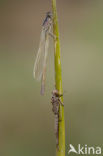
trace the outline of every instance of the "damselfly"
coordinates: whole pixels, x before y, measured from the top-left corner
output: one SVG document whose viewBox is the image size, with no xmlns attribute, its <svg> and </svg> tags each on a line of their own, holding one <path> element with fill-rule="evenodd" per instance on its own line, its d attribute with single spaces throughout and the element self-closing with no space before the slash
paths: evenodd
<svg viewBox="0 0 103 156">
<path fill-rule="evenodd" d="M 52 22 L 52 16 L 51 12 L 47 12 L 45 20 L 43 22 L 41 34 L 40 41 L 40 43 L 37 55 L 34 66 L 34 70 L 33 72 L 34 78 L 38 79 L 36 80 L 41 80 L 41 94 L 44 94 L 45 88 L 46 71 L 47 61 L 48 52 L 49 42 L 49 35 L 53 36 L 51 32 Z"/>
</svg>

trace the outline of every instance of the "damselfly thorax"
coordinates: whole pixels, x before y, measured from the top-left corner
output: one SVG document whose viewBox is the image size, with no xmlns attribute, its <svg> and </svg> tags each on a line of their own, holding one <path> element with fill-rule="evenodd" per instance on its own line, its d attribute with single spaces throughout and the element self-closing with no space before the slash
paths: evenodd
<svg viewBox="0 0 103 156">
<path fill-rule="evenodd" d="M 52 20 L 52 16 L 51 12 L 48 12 L 46 15 L 46 17 L 44 21 L 43 22 L 42 26 L 42 30 L 41 34 L 39 47 L 37 55 L 34 66 L 34 70 L 33 72 L 34 78 L 38 79 L 36 80 L 41 80 L 41 94 L 44 94 L 45 88 L 46 71 L 47 61 L 48 52 L 49 42 L 49 35 L 51 34 Z"/>
</svg>

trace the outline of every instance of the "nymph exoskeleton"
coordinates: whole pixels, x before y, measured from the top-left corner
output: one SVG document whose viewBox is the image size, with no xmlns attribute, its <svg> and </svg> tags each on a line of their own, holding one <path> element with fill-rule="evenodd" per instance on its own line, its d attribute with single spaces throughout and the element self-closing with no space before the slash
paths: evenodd
<svg viewBox="0 0 103 156">
<path fill-rule="evenodd" d="M 56 142 L 56 146 L 58 146 L 59 142 L 59 138 L 58 140 L 59 136 L 59 124 L 58 126 L 59 122 L 59 113 L 60 103 L 63 107 L 65 105 L 61 102 L 60 97 L 64 95 L 63 94 L 59 94 L 59 92 L 55 89 L 54 91 L 53 89 L 51 101 L 53 108 L 52 106 L 52 110 L 55 116 L 55 128 Z"/>
</svg>

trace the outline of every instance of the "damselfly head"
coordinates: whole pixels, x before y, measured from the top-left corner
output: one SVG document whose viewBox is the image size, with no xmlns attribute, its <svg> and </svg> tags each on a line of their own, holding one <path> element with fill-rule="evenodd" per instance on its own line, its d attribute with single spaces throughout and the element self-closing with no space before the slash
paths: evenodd
<svg viewBox="0 0 103 156">
<path fill-rule="evenodd" d="M 52 18 L 52 13 L 51 12 L 47 12 L 46 15 L 47 18 Z"/>
<path fill-rule="evenodd" d="M 47 23 L 50 24 L 52 23 L 52 13 L 51 12 L 47 12 L 46 15 L 46 17 L 43 23 L 43 25 L 44 27 L 46 23 L 47 26 Z"/>
</svg>

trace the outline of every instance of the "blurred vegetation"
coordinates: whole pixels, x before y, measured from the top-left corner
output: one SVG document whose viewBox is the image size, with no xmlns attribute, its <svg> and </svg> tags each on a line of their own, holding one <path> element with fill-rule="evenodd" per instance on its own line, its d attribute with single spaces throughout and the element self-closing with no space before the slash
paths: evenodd
<svg viewBox="0 0 103 156">
<path fill-rule="evenodd" d="M 45 16 L 45 12 L 49 10 L 50 3 L 46 0 L 43 4 L 41 0 L 35 2 L 31 0 L 29 1 L 7 1 L 1 2 L 0 9 L 1 24 L 0 25 L 0 72 L 1 70 L 0 79 L 0 155 L 5 156 L 23 155 L 27 156 L 31 155 L 47 155 L 51 156 L 55 154 L 55 138 L 53 126 L 54 122 L 54 117 L 51 110 L 50 98 L 54 83 L 53 52 L 52 54 L 53 48 L 51 44 L 49 56 L 46 89 L 46 93 L 44 97 L 40 96 L 40 84 L 34 80 L 32 74 L 34 62 L 38 46 L 42 21 Z M 103 40 L 103 29 L 102 31 L 103 24 L 102 15 L 103 17 L 102 1 L 88 0 L 80 1 L 65 1 L 60 0 L 58 5 L 59 25 L 60 25 L 61 43 L 62 68 L 64 95 L 65 110 L 66 128 L 66 156 L 69 148 L 69 143 L 72 143 L 76 147 L 78 143 L 82 144 L 88 144 L 88 146 L 101 146 L 103 142 L 102 134 L 103 130 L 103 126 L 102 122 L 103 116 L 102 110 L 103 110 L 103 46 L 102 42 Z"/>
</svg>

